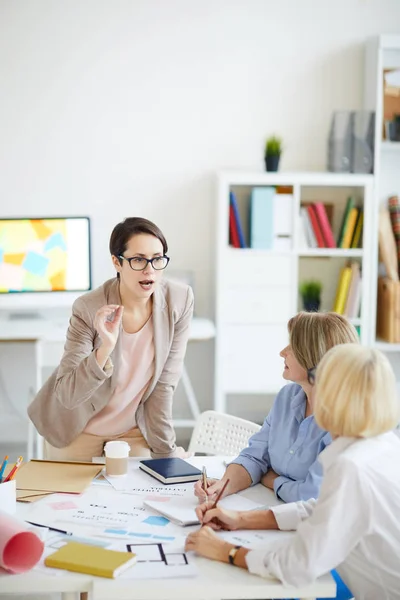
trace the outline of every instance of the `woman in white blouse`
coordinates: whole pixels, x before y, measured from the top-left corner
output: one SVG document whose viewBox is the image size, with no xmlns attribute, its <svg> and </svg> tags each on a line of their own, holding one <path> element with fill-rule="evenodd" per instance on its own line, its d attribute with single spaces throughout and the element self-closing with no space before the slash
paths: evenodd
<svg viewBox="0 0 400 600">
<path fill-rule="evenodd" d="M 392 431 L 399 421 L 400 413 L 393 371 L 386 357 L 379 351 L 351 344 L 334 347 L 326 354 L 318 367 L 315 390 L 314 415 L 320 426 L 330 432 L 335 441 L 319 455 L 324 473 L 319 499 L 282 505 L 266 511 L 233 512 L 217 508 L 207 510 L 207 503 L 197 507 L 198 516 L 205 527 L 189 535 L 185 547 L 206 557 L 235 565 L 258 575 L 275 577 L 289 585 L 298 586 L 309 583 L 321 575 L 335 568 L 357 600 L 392 600 L 400 598 L 400 440 Z M 292 538 L 277 546 L 276 540 L 260 549 L 254 550 L 235 546 L 219 538 L 212 530 L 222 527 L 226 529 L 268 529 L 297 530 Z"/>
</svg>

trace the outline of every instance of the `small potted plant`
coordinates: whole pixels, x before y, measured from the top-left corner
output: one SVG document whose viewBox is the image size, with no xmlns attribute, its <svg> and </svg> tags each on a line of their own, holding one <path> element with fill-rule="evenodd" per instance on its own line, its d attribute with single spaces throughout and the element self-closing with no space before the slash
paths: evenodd
<svg viewBox="0 0 400 600">
<path fill-rule="evenodd" d="M 282 151 L 282 141 L 279 137 L 275 136 L 271 136 L 266 140 L 265 151 L 265 162 L 266 170 L 275 172 L 278 170 L 279 162 Z"/>
<path fill-rule="evenodd" d="M 302 281 L 299 287 L 300 294 L 302 298 L 304 310 L 308 312 L 318 312 L 320 306 L 322 286 L 322 282 L 315 280 Z"/>
</svg>

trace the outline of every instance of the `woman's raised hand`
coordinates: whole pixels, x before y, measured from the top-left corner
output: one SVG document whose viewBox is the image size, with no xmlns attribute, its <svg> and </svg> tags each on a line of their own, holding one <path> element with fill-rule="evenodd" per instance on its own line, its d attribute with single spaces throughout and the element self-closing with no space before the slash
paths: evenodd
<svg viewBox="0 0 400 600">
<path fill-rule="evenodd" d="M 120 325 L 123 313 L 123 306 L 110 304 L 102 307 L 97 311 L 94 320 L 94 325 L 98 333 L 104 347 L 110 352 L 113 350 L 116 344 L 119 334 Z"/>
</svg>

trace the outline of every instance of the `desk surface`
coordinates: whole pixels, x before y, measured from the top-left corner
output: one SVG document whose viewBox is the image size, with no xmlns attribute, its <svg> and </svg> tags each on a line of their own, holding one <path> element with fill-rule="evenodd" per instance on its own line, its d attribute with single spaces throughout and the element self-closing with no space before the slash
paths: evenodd
<svg viewBox="0 0 400 600">
<path fill-rule="evenodd" d="M 119 578 L 112 580 L 68 573 L 62 571 L 56 576 L 47 575 L 43 570 L 30 572 L 22 575 L 12 575 L 0 574 L 0 593 L 29 593 L 72 592 L 85 591 L 92 592 L 95 599 L 104 600 L 111 598 L 150 600 L 188 600 L 196 600 L 229 598 L 233 600 L 241 598 L 257 599 L 299 597 L 303 598 L 320 597 L 331 597 L 335 595 L 335 585 L 329 573 L 310 585 L 295 589 L 285 586 L 278 581 L 264 579 L 250 574 L 246 571 L 231 566 L 190 555 L 190 561 L 197 565 L 199 573 L 197 577 L 173 579 L 147 580 L 132 580 Z M 272 492 L 259 485 L 242 493 L 247 498 L 270 505 L 279 503 Z M 196 457 L 189 461 L 198 466 L 206 465 L 209 472 L 223 471 L 222 459 L 211 457 Z M 18 503 L 18 515 L 26 520 L 38 504 L 28 505 Z M 119 493 L 107 486 L 108 492 L 117 500 Z M 267 533 L 279 541 L 280 532 L 272 531 Z M 88 489 L 93 491 L 94 485 Z"/>
<path fill-rule="evenodd" d="M 42 318 L 35 319 L 0 319 L 0 341 L 32 341 L 55 342 L 64 342 L 68 325 L 68 319 L 62 319 L 49 320 Z M 192 321 L 190 335 L 189 339 L 193 341 L 211 339 L 215 337 L 215 327 L 212 321 L 208 319 L 194 317 Z"/>
</svg>

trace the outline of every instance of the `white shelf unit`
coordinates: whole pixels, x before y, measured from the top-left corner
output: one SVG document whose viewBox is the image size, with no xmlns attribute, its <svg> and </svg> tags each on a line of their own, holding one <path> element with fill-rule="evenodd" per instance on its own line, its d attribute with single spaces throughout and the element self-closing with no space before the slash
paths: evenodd
<svg viewBox="0 0 400 600">
<path fill-rule="evenodd" d="M 368 243 L 372 228 L 373 175 L 306 172 L 282 173 L 226 171 L 218 173 L 217 181 L 216 299 L 215 410 L 229 413 L 228 398 L 235 395 L 276 394 L 285 383 L 282 378 L 283 362 L 278 353 L 288 344 L 287 321 L 302 308 L 298 292 L 299 281 L 306 277 L 320 279 L 324 286 L 321 310 L 332 310 L 340 269 L 348 259 L 357 259 L 362 265 L 362 303 L 360 317 L 353 321 L 360 329 L 361 343 L 368 343 L 370 338 L 369 321 L 371 300 L 370 276 L 371 258 Z M 229 193 L 234 190 L 248 244 L 247 225 L 251 189 L 257 186 L 289 186 L 293 189 L 291 250 L 283 251 L 233 248 L 229 244 Z M 333 222 L 336 239 L 348 195 L 354 195 L 364 207 L 364 221 L 362 249 L 313 249 L 300 247 L 299 229 L 301 225 L 300 208 L 302 202 L 320 201 L 334 204 Z"/>
<path fill-rule="evenodd" d="M 384 69 L 400 69 L 400 35 L 382 35 L 369 39 L 366 45 L 366 52 L 364 86 L 364 105 L 366 109 L 376 111 L 375 126 L 374 165 L 375 186 L 372 219 L 377 224 L 381 205 L 387 205 L 387 201 L 390 196 L 400 194 L 400 142 L 383 140 L 384 93 L 383 86 Z M 400 380 L 400 344 L 392 344 L 376 339 L 377 291 L 377 278 L 382 269 L 379 264 L 378 241 L 378 229 L 377 225 L 372 229 L 371 244 L 372 259 L 371 264 L 371 338 L 370 343 L 384 352 L 388 352 L 398 380 Z"/>
</svg>

